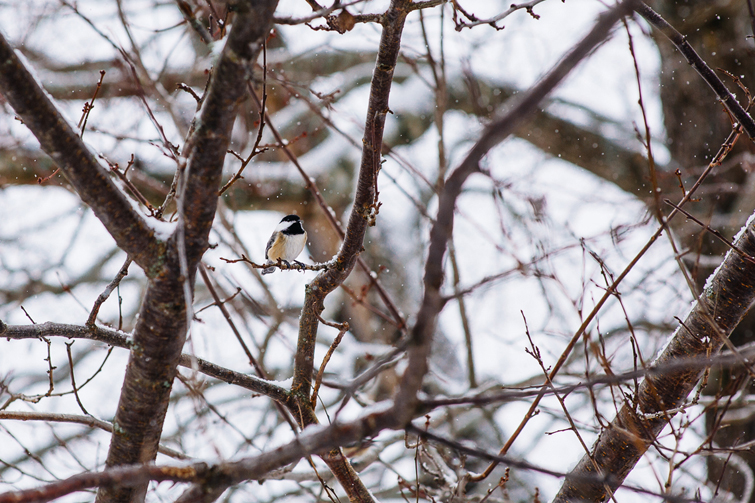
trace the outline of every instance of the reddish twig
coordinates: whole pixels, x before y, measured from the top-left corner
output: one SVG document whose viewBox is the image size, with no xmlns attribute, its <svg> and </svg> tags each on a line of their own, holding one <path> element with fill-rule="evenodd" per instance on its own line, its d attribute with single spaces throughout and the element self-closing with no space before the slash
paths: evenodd
<svg viewBox="0 0 755 503">
<path fill-rule="evenodd" d="M 675 204 L 667 198 L 662 201 L 683 214 L 688 218 L 703 228 L 727 246 L 738 254 L 745 260 L 755 265 L 755 257 L 746 254 L 733 243 L 727 239 L 717 230 L 702 222 L 685 210 Z"/>
<path fill-rule="evenodd" d="M 242 262 L 247 263 L 252 269 L 263 269 L 271 267 L 277 267 L 282 270 L 290 270 L 303 271 L 307 270 L 312 271 L 318 271 L 325 270 L 332 266 L 334 262 L 330 261 L 325 263 L 312 264 L 312 265 L 299 262 L 286 264 L 280 259 L 275 263 L 258 264 L 250 260 L 246 255 L 242 254 L 240 259 L 229 259 L 220 257 L 221 260 L 227 263 L 235 263 Z"/>
<path fill-rule="evenodd" d="M 345 232 L 325 201 L 313 179 L 303 169 L 293 153 L 284 142 L 282 137 L 271 121 L 269 115 L 265 111 L 265 117 L 270 130 L 278 143 L 279 146 L 298 170 L 305 182 L 305 186 L 311 193 L 322 210 L 327 220 L 342 241 L 345 237 Z M 357 257 L 357 263 L 361 269 L 365 272 L 370 282 L 375 286 L 379 296 L 401 329 L 406 328 L 406 323 L 395 304 L 380 282 L 374 278 L 371 270 L 361 257 Z M 249 85 L 249 92 L 257 104 L 260 111 L 261 101 L 252 87 Z"/>
<path fill-rule="evenodd" d="M 320 322 L 328 326 L 330 326 L 339 330 L 339 332 L 325 355 L 318 371 L 313 389 L 311 401 L 311 405 L 313 409 L 316 408 L 318 393 L 324 373 L 325 368 L 335 350 L 340 343 L 344 335 L 349 329 L 349 325 L 346 321 L 342 324 L 328 322 L 320 317 Z"/>
<path fill-rule="evenodd" d="M 137 200 L 149 210 L 151 216 L 156 216 L 157 210 L 133 184 L 127 177 L 126 173 L 134 163 L 134 155 L 132 154 L 125 171 L 121 173 L 118 163 L 113 163 L 102 154 L 98 154 L 100 158 L 106 161 L 111 170 L 123 183 Z"/>
<path fill-rule="evenodd" d="M 97 84 L 92 98 L 89 102 L 85 102 L 83 109 L 83 113 L 81 118 L 77 127 L 80 129 L 80 136 L 82 139 L 86 128 L 87 121 L 91 111 L 94 106 L 94 102 L 101 88 L 104 77 L 106 73 L 104 70 L 100 70 L 100 78 Z"/>
</svg>

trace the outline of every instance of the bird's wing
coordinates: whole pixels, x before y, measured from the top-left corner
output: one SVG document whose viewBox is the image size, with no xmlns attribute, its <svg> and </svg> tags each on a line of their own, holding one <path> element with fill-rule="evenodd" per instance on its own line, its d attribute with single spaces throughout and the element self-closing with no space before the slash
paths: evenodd
<svg viewBox="0 0 755 503">
<path fill-rule="evenodd" d="M 265 251 L 265 257 L 267 260 L 271 260 L 269 256 L 268 255 L 269 250 L 270 250 L 279 234 L 278 232 L 274 232 L 267 243 Z"/>
</svg>

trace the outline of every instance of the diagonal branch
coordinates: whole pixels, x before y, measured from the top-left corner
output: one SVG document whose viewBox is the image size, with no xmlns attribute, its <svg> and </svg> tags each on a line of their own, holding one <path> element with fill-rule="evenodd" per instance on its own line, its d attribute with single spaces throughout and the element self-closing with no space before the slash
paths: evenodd
<svg viewBox="0 0 755 503">
<path fill-rule="evenodd" d="M 82 473 L 32 489 L 0 493 L 0 503 L 40 503 L 50 501 L 72 493 L 90 488 L 117 484 L 134 485 L 150 481 L 195 482 L 194 486 L 178 499 L 176 503 L 211 503 L 217 495 L 216 491 L 204 492 L 200 484 L 215 486 L 229 486 L 249 480 L 261 481 L 274 470 L 295 462 L 308 455 L 332 448 L 358 442 L 387 428 L 397 428 L 390 410 L 382 409 L 363 415 L 348 423 L 335 423 L 327 427 L 309 429 L 294 440 L 275 449 L 236 461 L 211 465 L 204 462 L 197 462 L 181 465 L 133 465 L 107 469 L 103 471 Z M 452 447 L 454 451 L 472 457 L 503 463 L 516 468 L 545 474 L 555 477 L 564 477 L 563 473 L 533 464 L 524 460 L 494 454 L 446 439 L 409 423 L 405 430 L 421 437 Z M 673 502 L 678 499 L 635 487 L 628 488 L 638 493 L 667 498 Z M 597 477 L 587 475 L 586 479 L 596 481 Z M 610 475 L 599 480 L 612 480 Z M 680 497 L 679 501 L 692 501 Z"/>
<path fill-rule="evenodd" d="M 489 150 L 512 134 L 518 127 L 536 111 L 539 104 L 568 74 L 574 67 L 608 37 L 611 29 L 617 21 L 630 12 L 634 1 L 625 1 L 601 15 L 591 31 L 544 77 L 509 108 L 507 112 L 486 128 L 480 138 L 459 166 L 449 176 L 439 196 L 437 217 L 431 230 L 429 250 L 425 268 L 424 285 L 424 297 L 413 328 L 408 352 L 409 360 L 395 399 L 394 410 L 406 424 L 410 420 L 417 405 L 417 395 L 428 368 L 428 360 L 436 320 L 444 304 L 440 291 L 444 276 L 444 257 L 453 229 L 455 205 L 464 183 L 471 174 L 480 171 L 479 163 Z"/>
<path fill-rule="evenodd" d="M 236 18 L 221 57 L 212 73 L 211 82 L 198 117 L 195 122 L 195 129 L 183 149 L 182 156 L 186 159 L 185 184 L 182 196 L 186 202 L 182 213 L 186 221 L 185 238 L 189 264 L 197 264 L 208 245 L 207 239 L 215 214 L 224 161 L 231 139 L 231 134 L 238 107 L 246 96 L 246 82 L 252 78 L 252 69 L 271 26 L 272 15 L 277 5 L 277 0 L 267 0 L 259 2 L 238 1 L 234 7 Z"/>
<path fill-rule="evenodd" d="M 316 335 L 325 297 L 345 280 L 351 272 L 363 247 L 364 236 L 370 223 L 370 205 L 374 202 L 375 192 L 374 183 L 379 167 L 385 117 L 389 110 L 388 103 L 393 74 L 398 59 L 401 37 L 410 0 L 393 0 L 388 10 L 384 15 L 383 29 L 378 56 L 373 74 L 363 140 L 363 149 L 354 202 L 341 248 L 331 267 L 317 276 L 308 286 L 301 319 L 292 391 L 301 395 L 301 399 L 309 401 L 314 363 L 313 358 Z"/>
<path fill-rule="evenodd" d="M 662 367 L 677 360 L 705 357 L 720 350 L 734 329 L 755 302 L 755 265 L 748 257 L 755 255 L 755 225 L 752 218 L 734 245 L 742 254 L 730 250 L 722 265 L 709 280 L 705 289 L 686 319 L 679 327 L 670 343 L 654 363 L 654 367 Z M 641 385 L 634 403 L 624 405 L 608 428 L 604 430 L 594 446 L 592 457 L 602 472 L 615 475 L 608 483 L 612 491 L 617 488 L 675 414 L 699 380 L 703 370 L 698 366 L 680 367 L 671 366 L 667 371 L 647 376 Z M 556 497 L 554 502 L 581 501 L 602 501 L 607 494 L 603 483 L 589 482 L 584 475 L 595 475 L 594 463 L 586 455 L 570 474 Z"/>
<path fill-rule="evenodd" d="M 35 488 L 14 492 L 0 493 L 0 503 L 42 503 L 75 492 L 102 485 L 125 484 L 132 485 L 152 481 L 192 482 L 196 484 L 178 499 L 176 503 L 211 503 L 218 495 L 216 490 L 204 491 L 202 487 L 226 487 L 249 480 L 262 480 L 271 472 L 311 454 L 361 441 L 365 438 L 377 435 L 382 429 L 398 427 L 390 409 L 382 408 L 362 415 L 349 423 L 336 422 L 326 427 L 310 428 L 292 441 L 272 450 L 236 461 L 211 465 L 202 461 L 178 466 L 148 464 L 127 466 L 80 474 Z M 535 465 L 527 461 L 494 454 L 445 439 L 409 423 L 406 430 L 421 437 L 451 446 L 454 450 L 467 456 L 503 463 L 513 467 L 545 474 L 555 477 L 564 477 L 563 473 Z M 635 492 L 656 496 L 664 496 L 640 488 L 630 487 Z M 600 478 L 587 474 L 586 480 L 612 480 L 612 476 Z"/>
<path fill-rule="evenodd" d="M 751 140 L 755 141 L 755 121 L 742 107 L 725 85 L 714 72 L 697 53 L 687 41 L 685 36 L 680 33 L 656 12 L 645 3 L 640 3 L 636 10 L 647 22 L 660 31 L 673 43 L 688 62 L 713 90 L 726 108 L 736 119 L 741 125 Z"/>
<path fill-rule="evenodd" d="M 53 159 L 76 190 L 83 202 L 89 205 L 119 246 L 151 277 L 156 274 L 154 268 L 165 245 L 155 236 L 154 231 L 119 189 L 105 169 L 100 165 L 79 136 L 60 114 L 43 89 L 23 64 L 5 38 L 0 33 L 0 91 L 24 123 L 37 138 L 43 150 Z"/>
</svg>

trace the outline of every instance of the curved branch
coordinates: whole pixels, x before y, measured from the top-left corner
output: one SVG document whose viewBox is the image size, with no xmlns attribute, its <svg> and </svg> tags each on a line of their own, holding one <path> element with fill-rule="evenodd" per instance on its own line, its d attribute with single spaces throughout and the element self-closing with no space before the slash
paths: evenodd
<svg viewBox="0 0 755 503">
<path fill-rule="evenodd" d="M 313 359 L 315 339 L 325 297 L 342 283 L 351 272 L 363 247 L 364 237 L 369 223 L 367 214 L 376 194 L 374 183 L 379 167 L 385 114 L 389 112 L 388 103 L 393 74 L 398 58 L 401 37 L 407 12 L 408 0 L 393 0 L 390 7 L 383 17 L 384 21 L 379 51 L 372 80 L 363 141 L 363 149 L 354 203 L 341 248 L 331 267 L 318 275 L 308 286 L 301 319 L 292 390 L 308 402 L 314 363 Z"/>
<path fill-rule="evenodd" d="M 440 289 L 444 277 L 443 260 L 453 228 L 456 201 L 467 178 L 480 170 L 479 163 L 489 150 L 509 136 L 536 111 L 539 104 L 566 76 L 574 67 L 608 37 L 611 29 L 621 18 L 631 12 L 633 1 L 629 0 L 602 14 L 591 31 L 547 74 L 509 108 L 507 112 L 486 128 L 480 138 L 462 162 L 449 176 L 439 196 L 438 213 L 430 233 L 430 242 L 424 277 L 424 297 L 413 328 L 408 352 L 409 360 L 395 399 L 394 411 L 406 424 L 411 418 L 417 405 L 417 395 L 428 368 L 428 358 L 437 317 L 444 304 Z"/>
<path fill-rule="evenodd" d="M 231 133 L 237 114 L 237 108 L 246 95 L 246 83 L 252 76 L 252 69 L 272 24 L 272 18 L 278 0 L 267 0 L 262 2 L 235 2 L 236 18 L 219 62 L 212 73 L 210 86 L 195 124 L 196 129 L 190 137 L 181 154 L 186 158 L 185 188 L 182 196 L 186 202 L 183 212 L 186 221 L 185 238 L 188 262 L 195 265 L 208 246 L 207 239 L 217 207 L 217 191 L 220 185 L 224 161 L 231 139 Z"/>
<path fill-rule="evenodd" d="M 292 441 L 273 450 L 234 462 L 216 464 L 194 463 L 182 466 L 156 466 L 152 464 L 125 466 L 97 472 L 80 474 L 33 489 L 0 493 L 0 503 L 42 503 L 75 492 L 98 486 L 118 484 L 132 485 L 150 481 L 195 482 L 194 486 L 178 499 L 177 503 L 211 503 L 219 494 L 219 490 L 213 489 L 205 491 L 204 487 L 227 487 L 249 480 L 260 480 L 274 470 L 295 462 L 306 456 L 336 447 L 358 442 L 368 437 L 377 435 L 382 429 L 398 427 L 390 409 L 372 411 L 348 423 L 335 423 L 327 427 L 310 428 Z M 419 436 L 450 446 L 457 451 L 476 458 L 499 462 L 518 468 L 546 474 L 556 477 L 563 477 L 563 473 L 535 465 L 526 461 L 493 454 L 445 439 L 409 423 L 407 430 Z M 628 488 L 640 494 L 660 495 L 640 488 Z M 586 475 L 585 479 L 596 480 L 595 475 Z"/>
<path fill-rule="evenodd" d="M 172 466 L 156 466 L 152 464 L 135 465 L 112 468 L 98 472 L 90 472 L 77 475 L 33 489 L 7 492 L 0 495 L 0 503 L 40 503 L 54 500 L 71 493 L 97 487 L 134 486 L 145 485 L 150 481 L 164 481 L 185 482 L 197 480 L 208 475 L 209 467 L 203 463 L 196 463 L 184 467 Z"/>
<path fill-rule="evenodd" d="M 364 133 L 362 155 L 354 203 L 341 248 L 331 266 L 319 274 L 306 288 L 305 300 L 299 323 L 299 333 L 294 364 L 294 373 L 291 391 L 299 409 L 293 411 L 304 427 L 317 423 L 310 397 L 314 364 L 314 352 L 320 316 L 324 308 L 324 298 L 345 281 L 353 269 L 363 248 L 364 238 L 368 226 L 373 225 L 378 208 L 376 180 L 380 168 L 383 133 L 386 114 L 390 112 L 388 105 L 394 70 L 397 63 L 405 20 L 412 0 L 392 0 L 390 6 L 381 19 L 383 27 L 377 59 L 373 73 Z M 374 499 L 338 447 L 322 454 L 322 458 L 345 489 L 351 501 L 370 502 Z"/>
</svg>

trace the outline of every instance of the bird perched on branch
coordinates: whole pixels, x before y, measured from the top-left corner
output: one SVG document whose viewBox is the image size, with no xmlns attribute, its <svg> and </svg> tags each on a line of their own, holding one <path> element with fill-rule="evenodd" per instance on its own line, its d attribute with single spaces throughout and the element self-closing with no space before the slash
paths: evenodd
<svg viewBox="0 0 755 503">
<path fill-rule="evenodd" d="M 280 260 L 289 266 L 289 261 L 299 262 L 294 260 L 302 251 L 306 243 L 307 234 L 302 225 L 301 219 L 296 215 L 286 215 L 280 222 L 271 236 L 267 244 L 265 252 L 265 256 L 269 263 L 274 263 Z M 275 267 L 268 267 L 262 270 L 262 274 L 269 274 L 275 271 Z"/>
</svg>

